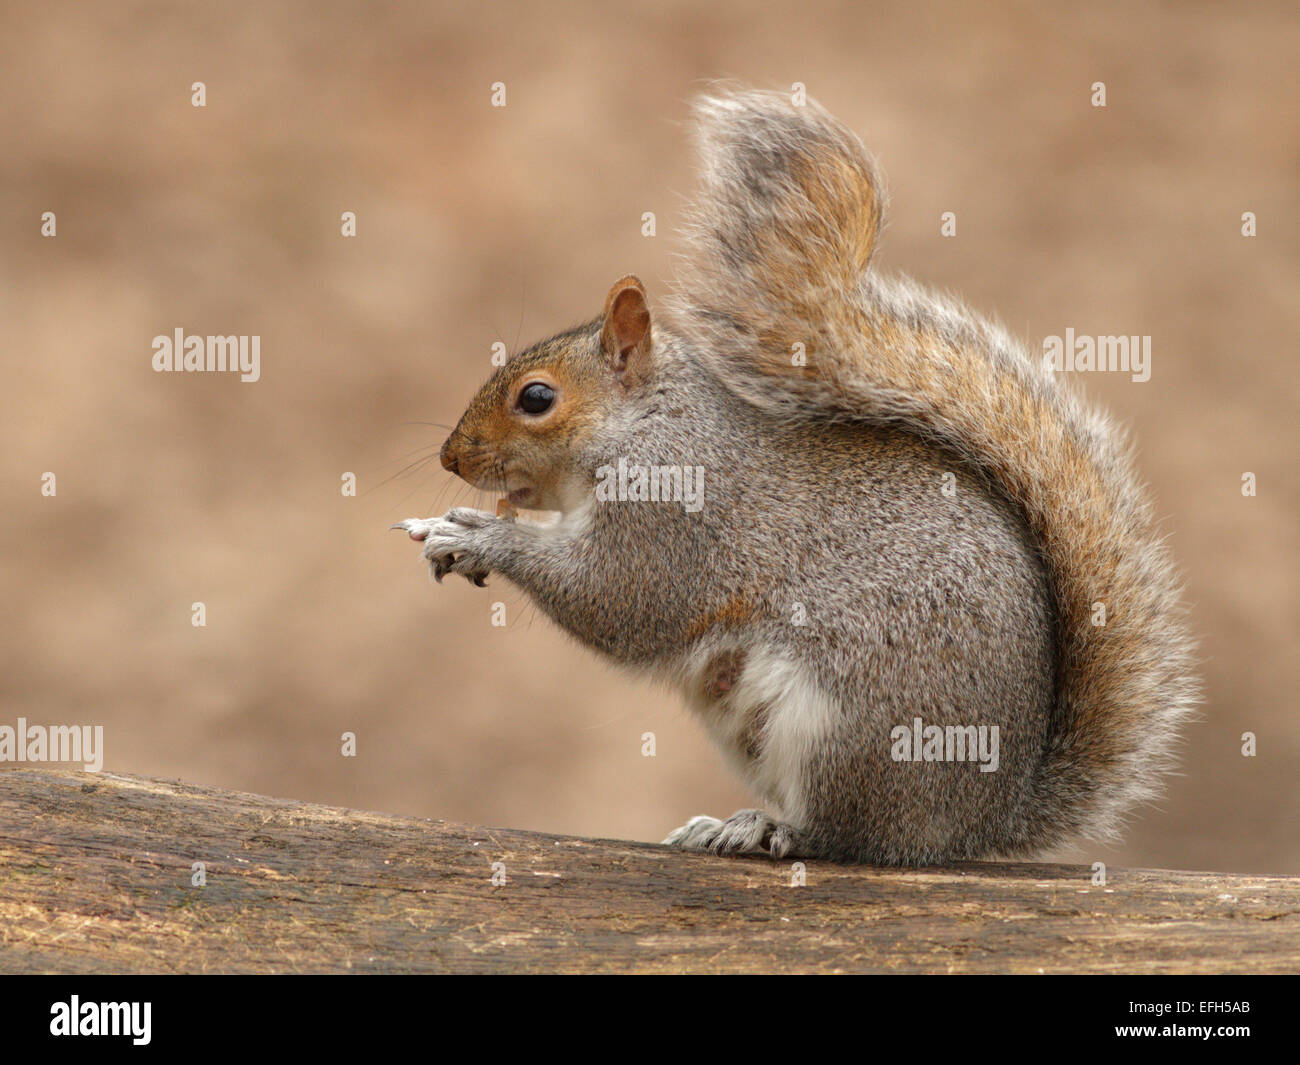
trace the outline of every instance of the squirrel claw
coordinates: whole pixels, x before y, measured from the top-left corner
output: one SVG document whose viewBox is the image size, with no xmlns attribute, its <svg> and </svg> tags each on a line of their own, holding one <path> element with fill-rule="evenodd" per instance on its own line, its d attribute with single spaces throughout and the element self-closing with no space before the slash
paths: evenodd
<svg viewBox="0 0 1300 1065">
<path fill-rule="evenodd" d="M 390 531 L 399 529 L 405 531 L 414 541 L 421 541 L 427 538 L 428 532 L 427 523 L 417 519 L 407 519 L 389 526 Z"/>
<path fill-rule="evenodd" d="M 463 508 L 450 510 L 443 518 L 410 519 L 391 525 L 391 529 L 404 529 L 413 540 L 423 541 L 424 545 L 421 557 L 428 563 L 430 574 L 440 585 L 447 574 L 452 573 L 463 576 L 477 587 L 486 587 L 486 579 L 492 571 L 486 565 L 477 544 L 482 530 L 499 521 L 491 515 Z"/>
</svg>

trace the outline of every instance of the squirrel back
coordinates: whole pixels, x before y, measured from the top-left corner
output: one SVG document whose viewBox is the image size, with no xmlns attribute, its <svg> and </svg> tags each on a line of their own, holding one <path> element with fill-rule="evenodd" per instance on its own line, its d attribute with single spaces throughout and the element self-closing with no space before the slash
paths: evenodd
<svg viewBox="0 0 1300 1065">
<path fill-rule="evenodd" d="M 774 417 L 798 421 L 840 420 L 898 427 L 952 451 L 981 473 L 1022 513 L 1045 567 L 1056 616 L 1056 702 L 1025 812 L 1024 846 L 1041 848 L 1075 832 L 1113 837 L 1126 810 L 1156 795 L 1160 778 L 1171 766 L 1178 727 L 1197 699 L 1192 650 L 1174 567 L 1157 531 L 1124 434 L 1002 329 L 903 280 L 883 278 L 870 267 L 885 207 L 876 168 L 859 139 L 813 102 L 798 107 L 778 93 L 739 90 L 703 97 L 696 106 L 703 186 L 687 232 L 690 250 L 670 304 L 670 323 L 735 395 Z"/>
</svg>

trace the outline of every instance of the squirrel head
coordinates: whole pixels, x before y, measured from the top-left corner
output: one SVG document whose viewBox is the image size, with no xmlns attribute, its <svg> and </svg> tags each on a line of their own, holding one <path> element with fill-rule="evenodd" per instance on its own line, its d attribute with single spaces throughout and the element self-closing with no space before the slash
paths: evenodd
<svg viewBox="0 0 1300 1065">
<path fill-rule="evenodd" d="M 609 291 L 601 318 L 535 345 L 510 357 L 481 388 L 440 450 L 442 466 L 477 488 L 506 493 L 510 504 L 526 509 L 568 511 L 590 490 L 579 464 L 584 444 L 620 404 L 633 400 L 651 382 L 653 367 L 652 338 L 645 289 L 637 278 L 629 275 L 616 282 Z"/>
</svg>

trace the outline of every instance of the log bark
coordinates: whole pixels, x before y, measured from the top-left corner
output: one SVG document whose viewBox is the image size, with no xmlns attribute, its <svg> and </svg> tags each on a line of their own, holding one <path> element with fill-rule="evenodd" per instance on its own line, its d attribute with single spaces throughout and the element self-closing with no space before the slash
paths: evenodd
<svg viewBox="0 0 1300 1065">
<path fill-rule="evenodd" d="M 794 863 L 683 854 L 655 845 L 549 835 L 369 813 L 142 778 L 41 768 L 13 768 L 0 772 L 0 972 L 1000 972 L 1026 973 L 1300 972 L 1300 877 L 1111 869 L 1105 887 L 1094 885 L 1087 866 L 978 863 L 945 868 L 891 869 L 806 862 L 802 887 Z M 205 884 L 194 885 L 196 862 L 204 863 Z"/>
</svg>

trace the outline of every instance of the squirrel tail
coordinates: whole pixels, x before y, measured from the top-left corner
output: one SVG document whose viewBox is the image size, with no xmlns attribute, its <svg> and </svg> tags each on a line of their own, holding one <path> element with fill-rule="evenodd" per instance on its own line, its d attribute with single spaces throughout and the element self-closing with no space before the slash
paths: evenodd
<svg viewBox="0 0 1300 1065">
<path fill-rule="evenodd" d="M 722 90 L 696 103 L 697 137 L 703 159 L 702 188 L 686 232 L 689 249 L 668 309 L 678 329 L 736 394 L 779 417 L 859 419 L 901 426 L 958 452 L 1021 509 L 1044 559 L 1057 610 L 1057 699 L 1027 818 L 1023 850 L 1040 849 L 1074 833 L 1111 839 L 1131 805 L 1156 798 L 1161 777 L 1173 765 L 1178 727 L 1199 697 L 1178 576 L 1160 537 L 1124 435 L 1001 328 L 902 279 L 884 279 L 868 268 L 882 220 L 883 196 L 873 163 L 859 139 L 812 101 L 797 107 L 782 93 Z"/>
</svg>

